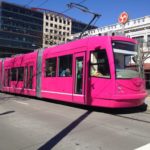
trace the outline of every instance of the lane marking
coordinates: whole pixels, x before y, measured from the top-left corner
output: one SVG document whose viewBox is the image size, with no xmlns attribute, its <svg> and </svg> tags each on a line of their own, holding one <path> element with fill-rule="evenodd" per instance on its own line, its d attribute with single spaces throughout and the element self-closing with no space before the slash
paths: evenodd
<svg viewBox="0 0 150 150">
<path fill-rule="evenodd" d="M 30 105 L 28 103 L 17 101 L 16 100 L 14 101 L 20 104 L 26 105 Z"/>
<path fill-rule="evenodd" d="M 150 143 L 149 143 L 145 145 L 134 150 L 150 150 Z"/>
</svg>

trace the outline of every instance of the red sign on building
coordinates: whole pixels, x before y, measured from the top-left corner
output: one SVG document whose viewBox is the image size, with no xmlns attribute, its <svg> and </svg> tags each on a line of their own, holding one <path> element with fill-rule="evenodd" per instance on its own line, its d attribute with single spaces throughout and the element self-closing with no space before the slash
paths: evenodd
<svg viewBox="0 0 150 150">
<path fill-rule="evenodd" d="M 126 12 L 122 12 L 119 17 L 118 20 L 118 22 L 122 24 L 126 24 L 129 18 L 127 13 Z"/>
</svg>

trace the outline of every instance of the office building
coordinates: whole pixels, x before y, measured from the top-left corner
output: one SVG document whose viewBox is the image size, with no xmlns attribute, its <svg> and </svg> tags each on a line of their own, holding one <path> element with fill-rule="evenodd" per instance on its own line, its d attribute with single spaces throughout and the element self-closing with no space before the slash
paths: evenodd
<svg viewBox="0 0 150 150">
<path fill-rule="evenodd" d="M 71 34 L 71 29 L 72 25 L 71 18 L 60 13 L 45 9 L 41 8 L 32 8 L 32 9 L 43 13 L 43 36 L 42 47 L 44 48 L 48 47 L 52 45 L 61 44 L 59 43 L 65 42 L 67 41 Z"/>
<path fill-rule="evenodd" d="M 70 38 L 71 34 L 82 32 L 83 30 L 87 25 L 87 24 L 76 20 L 65 15 L 61 13 L 55 12 L 47 9 L 41 8 L 31 8 L 34 10 L 39 11 L 43 13 L 43 46 L 44 48 L 48 47 L 52 45 L 60 44 L 61 43 L 66 42 L 71 39 Z M 92 29 L 97 28 L 94 26 L 89 26 L 88 29 Z"/>
<path fill-rule="evenodd" d="M 83 31 L 84 28 L 85 30 L 85 28 L 87 25 L 87 24 L 74 19 L 72 19 L 72 27 L 71 34 L 74 34 L 79 33 Z M 91 25 L 87 28 L 87 30 L 95 29 L 98 27 Z"/>
<path fill-rule="evenodd" d="M 0 57 L 7 57 L 15 54 L 22 53 L 27 53 L 37 49 L 49 47 L 49 46 L 59 44 L 63 42 L 67 42 L 69 40 L 72 33 L 82 32 L 82 31 L 87 25 L 87 24 L 77 21 L 63 14 L 49 10 L 41 8 L 28 8 L 16 4 L 12 4 L 1 0 L 0 5 Z M 91 29 L 95 28 L 94 26 L 90 26 L 89 29 Z"/>
<path fill-rule="evenodd" d="M 5 57 L 20 53 L 25 53 L 30 52 L 38 48 L 41 48 L 42 46 L 42 42 L 43 22 L 43 14 L 40 12 L 35 11 L 25 7 L 14 4 L 9 3 L 2 1 L 4 2 L 0 2 L 0 57 Z"/>
</svg>

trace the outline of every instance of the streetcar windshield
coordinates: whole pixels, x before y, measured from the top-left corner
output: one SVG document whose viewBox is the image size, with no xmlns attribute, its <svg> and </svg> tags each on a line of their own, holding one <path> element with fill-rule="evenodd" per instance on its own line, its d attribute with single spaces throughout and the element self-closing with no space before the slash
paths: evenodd
<svg viewBox="0 0 150 150">
<path fill-rule="evenodd" d="M 137 45 L 132 43 L 125 42 L 119 41 L 114 41 L 112 44 L 114 55 L 116 74 L 116 78 L 131 78 L 140 77 L 139 68 L 138 64 L 136 62 L 135 58 L 137 58 Z"/>
</svg>

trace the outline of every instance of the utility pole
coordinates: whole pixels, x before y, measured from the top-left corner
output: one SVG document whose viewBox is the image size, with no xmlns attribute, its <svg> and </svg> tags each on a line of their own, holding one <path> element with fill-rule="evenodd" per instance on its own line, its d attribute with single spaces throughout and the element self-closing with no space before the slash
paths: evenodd
<svg viewBox="0 0 150 150">
<path fill-rule="evenodd" d="M 96 18 L 98 19 L 101 15 L 90 11 L 88 8 L 82 5 L 75 3 L 71 3 L 66 5 L 70 8 L 76 7 L 74 8 L 76 8 L 84 12 L 84 13 L 88 13 L 93 15 L 93 18 L 92 19 L 86 27 L 84 28 L 79 37 L 79 40 L 81 38 L 83 34 L 88 28 Z"/>
<path fill-rule="evenodd" d="M 121 13 L 118 19 L 118 22 L 122 25 L 122 29 L 121 30 L 123 35 L 125 35 L 125 25 L 128 21 L 129 17 L 127 11 L 126 13 L 125 11 Z"/>
</svg>

